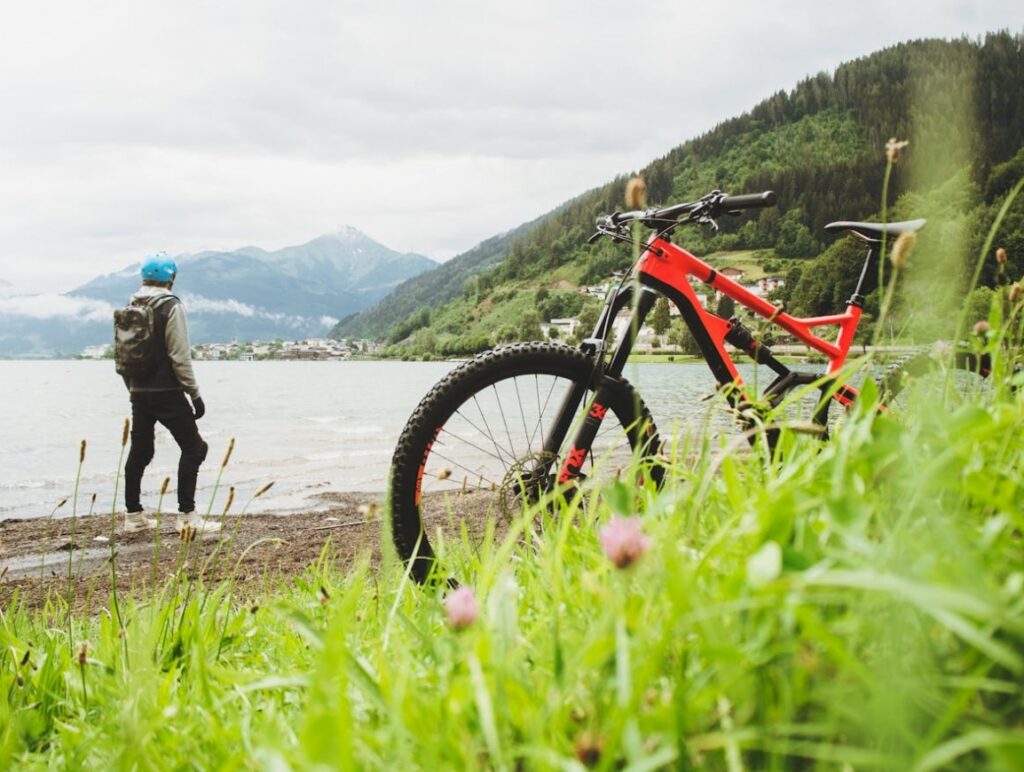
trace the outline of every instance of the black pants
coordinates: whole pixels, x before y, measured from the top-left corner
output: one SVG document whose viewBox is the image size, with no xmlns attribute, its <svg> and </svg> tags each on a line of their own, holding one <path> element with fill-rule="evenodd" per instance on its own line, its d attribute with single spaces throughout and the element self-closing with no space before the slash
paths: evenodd
<svg viewBox="0 0 1024 772">
<path fill-rule="evenodd" d="M 141 511 L 140 493 L 142 476 L 154 453 L 154 426 L 158 422 L 168 429 L 181 449 L 177 484 L 178 508 L 180 512 L 192 512 L 195 508 L 195 491 L 198 471 L 207 454 L 208 447 L 199 434 L 192 409 L 183 392 L 179 391 L 164 391 L 160 392 L 135 392 L 131 394 L 132 413 L 131 444 L 125 468 L 125 503 L 128 512 Z"/>
</svg>

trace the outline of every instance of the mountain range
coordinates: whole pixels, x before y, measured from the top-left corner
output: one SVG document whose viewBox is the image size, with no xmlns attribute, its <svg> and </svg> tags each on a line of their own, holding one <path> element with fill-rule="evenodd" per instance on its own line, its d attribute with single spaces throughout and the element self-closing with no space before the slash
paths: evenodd
<svg viewBox="0 0 1024 772">
<path fill-rule="evenodd" d="M 191 338 L 196 343 L 227 340 L 294 339 L 325 335 L 341 318 L 372 306 L 397 285 L 438 265 L 423 255 L 396 252 L 349 226 L 302 244 L 271 251 L 252 246 L 229 251 L 208 251 L 176 257 L 180 273 L 173 292 L 183 299 L 188 310 Z M 6 282 L 0 283 L 0 356 L 19 357 L 72 355 L 88 346 L 108 343 L 111 338 L 112 311 L 126 303 L 140 283 L 138 262 L 114 273 L 100 276 L 62 295 L 9 295 Z"/>
<path fill-rule="evenodd" d="M 783 300 L 796 314 L 817 315 L 840 309 L 857 277 L 861 261 L 846 241 L 823 232 L 830 220 L 878 218 L 888 201 L 888 217 L 929 217 L 917 251 L 927 257 L 911 263 L 894 308 L 895 320 L 916 335 L 935 339 L 965 290 L 965 281 L 992 219 L 1024 172 L 1024 36 L 998 31 L 977 39 L 908 41 L 840 65 L 834 71 L 813 75 L 672 149 L 640 169 L 651 206 L 692 200 L 715 188 L 734 193 L 776 190 L 778 206 L 722 220 L 719 233 L 688 229 L 681 237 L 696 255 L 726 255 L 786 277 Z M 596 216 L 624 208 L 624 192 L 631 173 L 624 173 L 521 226 L 488 239 L 440 266 L 424 256 L 395 253 L 350 227 L 277 252 L 254 247 L 181 256 L 181 277 L 174 290 L 187 302 L 194 341 L 296 338 L 330 333 L 333 337 L 386 339 L 404 346 L 391 354 L 461 356 L 538 329 L 537 319 L 579 312 L 581 285 L 598 283 L 629 264 L 629 250 L 606 241 L 587 246 Z M 19 296 L 0 283 L 0 356 L 41 356 L 74 353 L 87 345 L 110 341 L 111 310 L 125 302 L 138 283 L 138 265 L 95 279 L 65 295 Z M 1016 279 L 1024 270 L 1024 213 L 1019 201 L 1008 212 L 998 239 L 1009 255 L 1008 274 Z M 886 142 L 892 137 L 911 141 L 889 174 L 886 168 Z M 875 292 L 866 305 L 868 321 L 879 311 Z M 987 266 L 981 280 L 991 285 L 995 271 Z"/>
<path fill-rule="evenodd" d="M 850 241 L 824 232 L 827 222 L 887 217 L 929 219 L 890 319 L 906 334 L 924 340 L 946 335 L 992 220 L 1024 172 L 1024 35 L 995 31 L 977 39 L 907 41 L 809 77 L 670 150 L 634 172 L 623 173 L 509 233 L 495 237 L 395 290 L 376 306 L 340 322 L 331 334 L 340 337 L 377 337 L 398 345 L 388 353 L 397 356 L 465 356 L 489 345 L 540 333 L 539 321 L 579 308 L 579 286 L 599 283 L 630 264 L 630 251 L 606 240 L 587 245 L 597 216 L 626 208 L 624 193 L 629 177 L 638 173 L 645 181 L 648 202 L 652 207 L 693 200 L 717 188 L 734 194 L 776 190 L 777 206 L 721 219 L 719 232 L 689 228 L 677 235 L 691 252 L 785 277 L 783 300 L 796 313 L 813 316 L 841 310 L 859 275 L 862 258 Z M 1024 209 L 1018 201 L 1004 219 L 998 243 L 1008 254 L 1007 274 L 1016 279 L 1024 270 Z M 887 171 L 888 139 L 910 140 L 908 145 Z M 877 293 L 868 294 L 866 331 L 879 312 Z M 984 283 L 995 282 L 994 257 L 981 276 Z"/>
</svg>

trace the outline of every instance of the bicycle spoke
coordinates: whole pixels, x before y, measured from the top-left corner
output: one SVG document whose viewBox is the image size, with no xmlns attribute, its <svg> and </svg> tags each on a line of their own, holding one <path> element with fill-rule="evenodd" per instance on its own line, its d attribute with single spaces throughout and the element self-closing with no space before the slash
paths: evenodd
<svg viewBox="0 0 1024 772">
<path fill-rule="evenodd" d="M 503 458 L 471 442 L 465 438 L 451 432 L 442 427 L 442 432 L 438 435 L 439 439 L 442 433 L 471 447 L 483 454 L 500 462 L 507 471 L 509 467 Z M 444 442 L 438 442 L 437 444 L 444 446 Z"/>
<path fill-rule="evenodd" d="M 541 407 L 540 394 L 539 376 L 534 373 L 534 382 L 537 405 L 537 413 L 538 415 L 537 424 L 531 437 L 531 446 L 537 432 L 541 430 L 541 416 L 543 415 L 543 411 Z M 554 387 L 554 382 L 552 382 L 551 391 Z"/>
<path fill-rule="evenodd" d="M 554 392 L 557 381 L 553 379 L 542 409 L 540 402 L 540 389 L 538 375 L 534 375 L 537 396 L 538 410 L 538 416 L 536 429 L 531 436 L 531 447 L 533 447 L 534 440 L 539 435 L 542 442 L 546 439 L 543 435 L 543 431 L 542 420 L 545 415 L 552 396 Z"/>
<path fill-rule="evenodd" d="M 503 401 L 497 391 L 496 387 L 493 383 L 490 388 L 494 391 L 498 408 L 502 418 L 502 423 L 504 424 L 506 435 L 509 440 L 509 444 L 512 451 L 513 460 L 520 458 L 519 454 L 515 451 L 515 445 L 512 438 L 512 434 L 509 429 L 504 410 Z"/>
<path fill-rule="evenodd" d="M 517 402 L 519 406 L 520 414 L 522 421 L 524 433 L 524 437 L 527 438 L 527 451 L 529 452 L 533 445 L 532 440 L 526 426 L 526 419 L 525 412 L 519 390 L 518 382 L 518 378 L 514 378 L 513 383 L 516 394 Z"/>
<path fill-rule="evenodd" d="M 497 453 L 501 455 L 502 450 L 499 446 L 487 421 L 486 416 L 483 410 L 480 406 L 476 395 L 473 395 L 473 400 L 487 430 L 485 435 L 489 438 L 494 445 Z M 511 454 L 514 463 L 514 453 Z"/>
<path fill-rule="evenodd" d="M 555 384 L 552 382 L 550 391 L 548 391 L 548 395 L 545 399 L 544 404 L 544 412 L 547 413 L 549 404 L 551 403 L 551 398 L 555 392 Z M 558 447 L 558 452 L 561 453 L 565 442 L 566 437 L 563 437 Z M 551 438 L 546 435 L 542 435 L 545 447 L 548 447 L 548 442 Z M 539 428 L 543 431 L 544 429 L 539 424 Z"/>
<path fill-rule="evenodd" d="M 478 482 L 486 481 L 489 487 L 493 490 L 498 484 L 477 470 L 473 470 L 461 463 L 450 458 L 440 453 L 435 450 L 431 453 L 438 458 L 466 472 L 474 477 L 479 478 Z M 438 472 L 430 475 L 440 482 L 450 478 L 441 478 Z"/>
</svg>

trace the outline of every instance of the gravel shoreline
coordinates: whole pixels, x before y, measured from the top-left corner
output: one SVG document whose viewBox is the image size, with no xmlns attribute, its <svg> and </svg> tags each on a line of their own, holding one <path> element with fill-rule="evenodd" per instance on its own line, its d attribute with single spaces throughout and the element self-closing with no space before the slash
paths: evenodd
<svg viewBox="0 0 1024 772">
<path fill-rule="evenodd" d="M 188 545 L 173 531 L 173 514 L 169 514 L 158 535 L 153 529 L 133 534 L 114 533 L 118 592 L 140 595 L 182 567 L 189 575 L 213 580 L 233 575 L 240 586 L 255 593 L 281 579 L 299 575 L 324 555 L 341 569 L 350 565 L 361 555 L 369 552 L 373 561 L 379 560 L 382 534 L 380 493 L 324 494 L 325 510 L 307 513 L 224 515 L 222 532 L 201 536 Z M 0 522 L 0 608 L 9 608 L 15 597 L 28 608 L 40 608 L 56 594 L 80 611 L 95 612 L 105 607 L 110 593 L 111 518 L 110 514 L 65 518 L 8 519 Z M 72 579 L 69 600 L 69 557 Z"/>
</svg>

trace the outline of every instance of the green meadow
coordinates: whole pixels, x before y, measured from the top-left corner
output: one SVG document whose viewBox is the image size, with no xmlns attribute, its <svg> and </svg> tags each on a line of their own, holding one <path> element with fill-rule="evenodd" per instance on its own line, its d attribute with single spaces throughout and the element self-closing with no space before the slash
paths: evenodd
<svg viewBox="0 0 1024 772">
<path fill-rule="evenodd" d="M 1024 442 L 1024 401 L 1007 342 L 1021 333 L 1020 303 L 974 344 L 996 355 L 996 369 L 987 385 L 966 384 L 946 373 L 911 384 L 902 408 L 878 412 L 871 384 L 830 442 L 787 430 L 773 456 L 760 438 L 681 434 L 665 453 L 670 478 L 661 490 L 620 481 L 577 498 L 525 511 L 501 536 L 442 545 L 441 565 L 474 592 L 480 612 L 459 630 L 446 617 L 443 586 L 414 586 L 387 548 L 379 564 L 313 565 L 302 575 L 253 595 L 228 578 L 209 585 L 183 567 L 156 592 L 114 598 L 100 615 L 70 615 L 58 594 L 42 609 L 14 601 L 0 612 L 0 760 L 5 768 L 172 768 L 819 769 L 1019 769 L 1024 763 Z M 627 568 L 617 568 L 602 549 L 600 531 L 614 517 L 638 517 L 649 546 Z"/>
<path fill-rule="evenodd" d="M 828 442 L 785 423 L 772 453 L 764 427 L 724 436 L 699 427 L 676 435 L 662 452 L 666 483 L 656 490 L 639 468 L 575 497 L 543 501 L 476 539 L 432 540 L 439 551 L 439 580 L 425 588 L 414 584 L 392 552 L 384 518 L 381 559 L 334 566 L 325 557 L 298 576 L 262 588 L 233 580 L 230 569 L 205 582 L 184 544 L 178 566 L 156 589 L 111 595 L 99 614 L 70 610 L 61 591 L 41 605 L 14 597 L 0 612 L 0 767 L 20 769 L 437 769 L 1016 770 L 1024 767 L 1024 372 L 1020 370 L 1024 308 L 1020 283 L 999 282 L 986 321 L 959 317 L 972 347 L 992 358 L 992 373 L 985 381 L 948 369 L 949 349 L 935 348 L 935 374 L 906 384 L 898 404 L 883 410 L 871 378 Z M 634 532 L 628 555 L 608 544 L 614 530 Z M 465 604 L 454 610 L 446 576 L 457 577 Z M 998 217 L 974 273 L 975 284 L 990 254 Z M 897 265 L 881 306 L 886 310 L 901 273 Z M 850 365 L 871 375 L 870 360 Z"/>
</svg>

